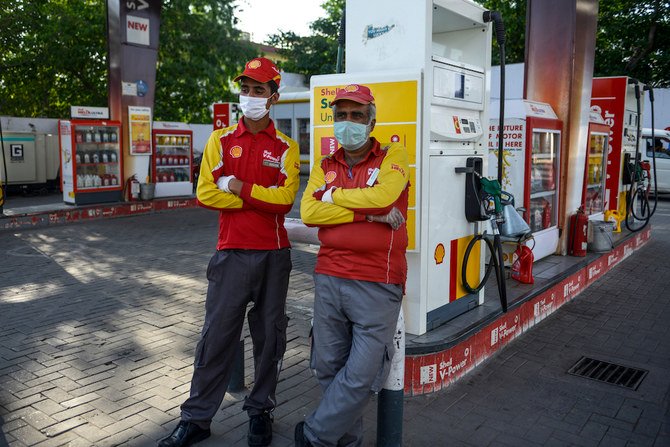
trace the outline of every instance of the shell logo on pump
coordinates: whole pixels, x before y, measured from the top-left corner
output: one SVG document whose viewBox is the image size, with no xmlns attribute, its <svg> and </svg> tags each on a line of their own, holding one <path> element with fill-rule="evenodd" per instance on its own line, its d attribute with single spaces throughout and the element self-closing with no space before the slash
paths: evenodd
<svg viewBox="0 0 670 447">
<path fill-rule="evenodd" d="M 443 244 L 439 242 L 436 247 L 434 253 L 434 258 L 435 261 L 437 265 L 442 264 L 445 256 L 445 248 Z"/>
<path fill-rule="evenodd" d="M 231 148 L 229 152 L 232 158 L 239 158 L 242 154 L 242 149 L 241 147 L 236 145 Z"/>
</svg>

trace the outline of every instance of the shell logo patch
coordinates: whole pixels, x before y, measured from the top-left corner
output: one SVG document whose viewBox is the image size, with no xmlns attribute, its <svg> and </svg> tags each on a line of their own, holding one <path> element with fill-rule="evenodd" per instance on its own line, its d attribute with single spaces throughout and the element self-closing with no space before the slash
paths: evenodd
<svg viewBox="0 0 670 447">
<path fill-rule="evenodd" d="M 356 85 L 348 85 L 343 89 L 347 92 L 353 92 L 358 90 L 358 86 Z"/>
<path fill-rule="evenodd" d="M 242 154 L 242 149 L 240 146 L 236 145 L 231 148 L 229 152 L 232 158 L 239 158 Z"/>
<path fill-rule="evenodd" d="M 248 68 L 253 69 L 260 67 L 261 63 L 260 61 L 256 60 L 251 60 L 247 65 Z"/>
<path fill-rule="evenodd" d="M 337 173 L 334 171 L 328 171 L 325 175 L 325 177 L 324 177 L 327 184 L 329 184 L 333 182 L 336 178 L 337 177 Z"/>
</svg>

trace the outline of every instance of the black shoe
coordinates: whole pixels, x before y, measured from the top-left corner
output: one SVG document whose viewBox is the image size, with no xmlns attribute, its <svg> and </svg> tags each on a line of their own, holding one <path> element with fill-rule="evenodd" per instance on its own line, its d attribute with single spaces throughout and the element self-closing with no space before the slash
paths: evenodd
<svg viewBox="0 0 670 447">
<path fill-rule="evenodd" d="M 295 428 L 294 437 L 295 447 L 313 447 L 309 440 L 305 437 L 304 432 L 304 422 L 299 422 Z"/>
<path fill-rule="evenodd" d="M 269 413 L 262 413 L 264 414 L 250 416 L 248 436 L 248 445 L 254 447 L 271 445 L 272 437 L 272 420 Z"/>
<path fill-rule="evenodd" d="M 208 429 L 204 429 L 193 423 L 181 420 L 171 435 L 163 439 L 159 442 L 158 447 L 185 447 L 190 446 L 211 436 L 211 431 Z"/>
</svg>

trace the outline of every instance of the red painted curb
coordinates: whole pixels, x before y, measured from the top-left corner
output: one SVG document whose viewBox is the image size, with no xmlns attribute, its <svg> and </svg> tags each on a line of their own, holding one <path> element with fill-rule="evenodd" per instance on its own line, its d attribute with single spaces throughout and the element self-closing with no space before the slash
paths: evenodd
<svg viewBox="0 0 670 447">
<path fill-rule="evenodd" d="M 550 287 L 545 291 L 498 317 L 496 321 L 483 327 L 477 332 L 462 340 L 455 345 L 443 351 L 415 356 L 405 357 L 404 396 L 414 396 L 431 393 L 445 388 L 461 378 L 481 363 L 502 349 L 512 340 L 527 331 L 575 297 L 642 246 L 647 243 L 651 235 L 651 229 L 647 228 L 640 233 L 617 246 L 610 252 L 600 256 L 586 266 Z"/>
<path fill-rule="evenodd" d="M 94 205 L 95 206 L 80 207 L 28 214 L 17 216 L 7 217 L 0 219 L 0 230 L 32 228 L 75 222 L 147 214 L 168 210 L 197 207 L 196 198 L 185 198 L 179 199 L 173 198 L 171 199 L 156 199 L 148 201 Z"/>
</svg>

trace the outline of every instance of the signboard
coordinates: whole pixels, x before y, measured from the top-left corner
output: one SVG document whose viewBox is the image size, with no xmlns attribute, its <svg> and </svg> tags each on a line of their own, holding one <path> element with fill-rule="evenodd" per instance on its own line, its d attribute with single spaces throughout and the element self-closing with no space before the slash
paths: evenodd
<svg viewBox="0 0 670 447">
<path fill-rule="evenodd" d="M 71 106 L 71 118 L 92 119 L 109 119 L 109 108 L 105 107 L 74 106 Z"/>
<path fill-rule="evenodd" d="M 217 103 L 213 104 L 213 129 L 215 130 L 231 126 L 238 123 L 242 113 L 238 103 Z"/>
<path fill-rule="evenodd" d="M 151 109 L 148 107 L 141 107 L 129 106 L 128 116 L 129 118 L 129 146 L 131 155 L 149 155 L 152 153 L 151 138 Z"/>
</svg>

